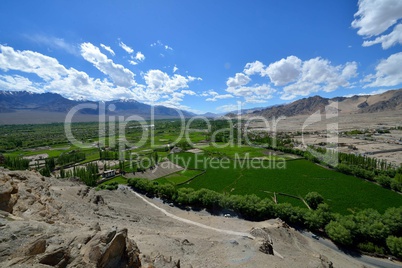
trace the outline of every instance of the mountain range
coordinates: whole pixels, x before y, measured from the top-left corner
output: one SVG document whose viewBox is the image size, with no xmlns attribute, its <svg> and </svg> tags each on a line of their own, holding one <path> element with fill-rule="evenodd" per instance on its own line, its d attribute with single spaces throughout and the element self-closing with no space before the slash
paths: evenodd
<svg viewBox="0 0 402 268">
<path fill-rule="evenodd" d="M 402 110 L 402 89 L 398 90 L 390 90 L 380 94 L 372 95 L 357 95 L 349 97 L 345 97 L 325 98 L 320 96 L 316 96 L 300 99 L 288 104 L 278 105 L 262 108 L 255 108 L 242 110 L 241 113 L 250 116 L 263 116 L 267 118 L 283 116 L 289 117 L 299 115 L 311 114 L 319 110 L 323 111 L 327 105 L 336 100 L 339 114 L 384 112 L 389 111 Z M 67 113 L 75 106 L 81 104 L 99 104 L 99 102 L 95 102 L 80 100 L 73 100 L 67 99 L 60 95 L 55 93 L 34 93 L 23 91 L 0 91 L 0 124 L 42 123 L 63 122 Z M 141 116 L 146 119 L 150 117 L 152 106 L 133 100 L 116 100 L 104 102 L 107 115 L 125 115 L 123 116 L 136 115 Z M 161 106 L 154 106 L 154 115 L 156 119 L 171 118 L 178 118 L 180 113 L 187 117 L 191 117 L 196 114 L 187 111 Z M 98 119 L 99 109 L 91 109 L 87 108 L 79 110 L 74 117 L 74 121 L 95 121 Z M 211 117 L 218 117 L 222 115 L 212 113 L 206 113 L 202 116 Z M 233 112 L 226 115 L 233 118 L 237 114 Z M 114 109 L 107 109 L 113 106 Z"/>
<path fill-rule="evenodd" d="M 95 121 L 97 116 L 99 115 L 99 102 L 79 100 L 73 100 L 67 99 L 60 95 L 55 93 L 44 93 L 40 94 L 23 91 L 16 92 L 6 91 L 0 91 L 0 124 L 17 123 L 13 119 L 20 123 L 27 121 L 35 123 L 41 123 L 60 122 L 64 121 L 65 115 L 75 106 L 81 104 L 95 104 L 98 108 L 94 109 L 87 108 L 79 110 L 74 117 L 75 121 Z M 150 118 L 152 106 L 133 100 L 115 100 L 104 102 L 107 115 L 122 115 L 126 116 L 133 115 L 138 115 L 146 118 Z M 187 111 L 161 106 L 153 106 L 155 118 L 161 119 L 166 118 L 175 118 L 179 117 L 181 112 L 186 117 L 194 116 L 195 114 Z M 49 121 L 42 117 L 49 116 Z M 108 108 L 113 106 L 113 110 Z"/>
<path fill-rule="evenodd" d="M 291 116 L 311 114 L 319 110 L 324 111 L 326 106 L 333 102 L 337 102 L 338 109 L 338 113 L 343 114 L 370 113 L 380 112 L 395 111 L 402 110 L 402 89 L 397 90 L 390 90 L 380 94 L 372 95 L 355 95 L 350 97 L 346 97 L 324 98 L 320 96 L 315 96 L 301 99 L 288 104 L 273 106 L 258 110 L 256 110 L 249 115 L 254 116 L 262 116 L 267 118 L 283 116 L 291 117 Z"/>
</svg>

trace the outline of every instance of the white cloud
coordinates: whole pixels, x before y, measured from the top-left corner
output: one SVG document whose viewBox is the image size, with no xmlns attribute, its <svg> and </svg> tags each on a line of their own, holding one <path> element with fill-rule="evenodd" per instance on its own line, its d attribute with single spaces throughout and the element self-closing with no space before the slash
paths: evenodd
<svg viewBox="0 0 402 268">
<path fill-rule="evenodd" d="M 150 70 L 143 75 L 147 85 L 136 84 L 133 78 L 134 74 L 123 66 L 115 63 L 100 52 L 99 48 L 89 43 L 84 43 L 81 45 L 83 58 L 91 63 L 103 73 L 111 78 L 110 80 L 106 78 L 96 78 L 90 77 L 87 73 L 71 68 L 67 69 L 54 58 L 32 51 L 22 51 L 14 50 L 12 47 L 0 45 L 0 70 L 5 72 L 12 71 L 16 71 L 24 73 L 36 74 L 39 77 L 31 79 L 18 74 L 0 74 L 0 88 L 13 91 L 26 90 L 33 92 L 51 92 L 58 93 L 67 98 L 74 99 L 101 100 L 105 101 L 123 98 L 126 99 L 134 99 L 148 104 L 163 105 L 180 109 L 195 110 L 181 104 L 185 96 L 197 96 L 195 92 L 189 89 L 189 83 L 202 80 L 201 78 L 190 76 L 183 76 L 176 74 L 171 76 L 159 70 Z"/>
<path fill-rule="evenodd" d="M 282 59 L 276 62 L 272 63 L 266 68 L 265 73 L 270 79 L 275 86 L 281 86 L 297 81 L 298 78 L 301 72 L 301 67 L 302 61 L 298 57 L 294 56 L 290 56 L 285 59 Z"/>
<path fill-rule="evenodd" d="M 190 90 L 181 90 L 180 92 L 178 91 L 171 93 L 173 94 L 167 95 L 163 95 L 162 94 L 161 99 L 167 99 L 164 101 L 160 101 L 159 100 L 158 105 L 162 105 L 168 107 L 178 109 L 189 111 L 196 113 L 200 113 L 200 111 L 194 109 L 188 106 L 182 105 L 181 103 L 186 95 L 196 95 L 196 93 Z"/>
<path fill-rule="evenodd" d="M 128 60 L 129 64 L 134 65 L 134 66 L 138 64 L 139 63 L 133 60 Z"/>
<path fill-rule="evenodd" d="M 119 46 L 129 54 L 132 54 L 134 51 L 134 49 L 133 49 L 121 41 L 119 42 Z"/>
<path fill-rule="evenodd" d="M 119 64 L 116 64 L 104 54 L 99 50 L 99 48 L 90 43 L 81 43 L 81 54 L 85 60 L 91 63 L 99 70 L 103 73 L 109 76 L 114 82 L 117 86 L 128 87 L 134 86 L 136 84 L 134 78 L 135 75 L 130 70 Z"/>
<path fill-rule="evenodd" d="M 194 91 L 190 90 L 182 90 L 181 93 L 188 95 L 193 95 L 191 96 L 197 95 Z"/>
<path fill-rule="evenodd" d="M 34 92 L 51 92 L 58 93 L 68 98 L 75 99 L 82 98 L 90 100 L 110 100 L 120 98 L 143 98 L 143 86 L 138 85 L 134 88 L 129 88 L 117 86 L 106 79 L 95 79 L 90 77 L 84 72 L 71 68 L 67 69 L 55 59 L 36 52 L 15 50 L 11 47 L 0 45 L 0 69 L 6 72 L 10 70 L 36 74 L 42 81 L 38 82 L 34 82 L 25 77 L 18 75 L 3 75 L 0 79 L 0 86 L 5 89 L 12 90 L 28 90 Z"/>
<path fill-rule="evenodd" d="M 35 84 L 27 78 L 19 75 L 0 75 L 0 87 L 2 90 L 13 91 L 26 91 L 38 93 L 42 93 L 45 91 L 37 84 Z"/>
<path fill-rule="evenodd" d="M 229 94 L 224 94 L 220 95 L 216 95 L 210 98 L 207 98 L 206 101 L 210 102 L 214 102 L 220 99 L 224 99 L 233 98 L 233 95 Z"/>
<path fill-rule="evenodd" d="M 366 47 L 371 46 L 375 44 L 381 44 L 383 49 L 387 49 L 398 43 L 402 45 L 402 24 L 398 24 L 390 34 L 386 35 L 382 35 L 378 37 L 374 40 L 364 41 L 362 46 Z"/>
<path fill-rule="evenodd" d="M 266 84 L 262 84 L 264 85 L 245 86 L 229 87 L 225 90 L 237 97 L 243 97 L 247 103 L 263 103 L 267 102 L 267 100 L 271 99 L 276 91 L 275 89 Z"/>
<path fill-rule="evenodd" d="M 236 73 L 235 77 L 230 77 L 227 81 L 226 83 L 228 87 L 235 87 L 242 86 L 248 84 L 251 80 L 248 76 L 242 73 Z"/>
<path fill-rule="evenodd" d="M 231 104 L 227 105 L 223 105 L 216 108 L 217 111 L 221 111 L 228 112 L 237 111 L 238 107 L 238 105 L 234 104 Z"/>
<path fill-rule="evenodd" d="M 293 55 L 270 64 L 266 67 L 262 62 L 258 61 L 246 64 L 243 73 L 238 73 L 233 77 L 228 78 L 226 91 L 237 97 L 243 97 L 247 103 L 263 103 L 272 98 L 274 93 L 278 91 L 268 84 L 245 86 L 251 82 L 249 75 L 258 74 L 261 78 L 268 77 L 273 85 L 278 86 L 284 86 L 281 92 L 281 98 L 288 100 L 296 98 L 298 96 L 306 96 L 314 92 L 323 91 L 329 92 L 335 90 L 340 87 L 351 87 L 349 80 L 357 76 L 357 62 L 348 62 L 343 65 L 334 66 L 329 61 L 319 57 L 304 61 Z"/>
<path fill-rule="evenodd" d="M 265 66 L 262 62 L 258 61 L 254 61 L 256 62 L 248 63 L 246 64 L 244 69 L 243 71 L 246 75 L 250 76 L 255 74 L 259 74 L 262 75 L 265 71 Z"/>
<path fill-rule="evenodd" d="M 402 36 L 401 38 L 402 31 L 400 25 L 402 24 L 397 22 L 402 18 L 402 1 L 398 0 L 359 0 L 359 8 L 355 15 L 355 19 L 352 23 L 352 27 L 357 28 L 358 32 L 357 33 L 365 38 L 369 38 L 374 36 L 378 36 L 374 41 L 366 41 L 362 44 L 365 46 L 370 46 L 376 44 L 381 43 L 383 48 L 386 49 L 398 43 L 402 44 Z M 391 30 L 390 34 L 380 35 L 396 24 L 398 25 Z"/>
<path fill-rule="evenodd" d="M 15 51 L 12 47 L 0 45 L 0 51 L 2 52 L 0 55 L 0 69 L 4 71 L 12 70 L 16 70 L 28 73 L 32 73 L 35 74 L 44 80 L 49 81 L 55 79 L 59 79 L 63 75 L 67 75 L 67 70 L 64 66 L 60 65 L 58 61 L 54 58 L 35 52 L 27 50 L 23 51 Z"/>
<path fill-rule="evenodd" d="M 189 87 L 189 83 L 196 80 L 200 80 L 201 78 L 194 77 L 190 76 L 185 77 L 181 75 L 175 74 L 172 76 L 170 76 L 166 73 L 159 70 L 150 70 L 144 74 L 143 77 L 146 83 L 146 94 L 148 99 L 155 102 L 162 98 L 165 95 L 169 95 L 173 96 L 174 93 L 175 98 L 173 98 L 168 101 L 170 104 L 177 103 L 177 101 L 181 95 L 180 94 L 186 95 L 191 95 L 195 94 L 194 92 L 189 90 L 184 90 Z M 180 89 L 183 90 L 180 92 L 176 92 Z"/>
<path fill-rule="evenodd" d="M 400 52 L 390 56 L 386 59 L 381 60 L 379 64 L 376 67 L 376 75 L 369 75 L 363 80 L 370 83 L 365 86 L 366 87 L 394 86 L 398 85 L 402 83 L 402 74 L 401 70 L 402 56 L 402 52 Z"/>
<path fill-rule="evenodd" d="M 157 41 L 151 44 L 151 45 L 149 46 L 154 47 L 158 45 L 163 45 L 160 40 L 157 40 Z"/>
<path fill-rule="evenodd" d="M 163 43 L 159 40 L 157 40 L 157 41 L 151 44 L 150 46 L 153 47 L 158 46 L 162 47 L 166 50 L 173 50 L 173 48 Z"/>
<path fill-rule="evenodd" d="M 375 90 L 368 93 L 362 93 L 352 94 L 354 93 L 350 94 L 344 95 L 344 97 L 352 97 L 357 95 L 358 96 L 374 95 L 381 94 L 389 90 L 383 89 L 378 89 L 380 90 Z"/>
<path fill-rule="evenodd" d="M 141 62 L 145 60 L 145 58 L 144 54 L 140 53 L 142 52 L 137 52 L 135 58 L 136 60 L 141 61 Z"/>
<path fill-rule="evenodd" d="M 103 44 L 100 44 L 101 47 L 107 51 L 113 56 L 115 56 L 115 53 L 110 46 L 107 46 Z"/>
<path fill-rule="evenodd" d="M 77 46 L 69 43 L 64 40 L 65 39 L 37 34 L 34 35 L 24 35 L 24 37 L 36 43 L 45 45 L 52 49 L 60 49 L 77 56 L 79 55 L 79 50 Z"/>
<path fill-rule="evenodd" d="M 213 90 L 207 90 L 209 91 L 205 91 L 200 94 L 199 95 L 199 96 L 204 97 L 210 97 L 205 100 L 209 102 L 214 102 L 220 99 L 224 99 L 233 98 L 234 96 L 230 94 L 220 94 L 217 92 Z"/>
<path fill-rule="evenodd" d="M 173 68 L 173 73 L 174 73 L 180 69 L 175 65 Z"/>
<path fill-rule="evenodd" d="M 288 100 L 294 99 L 298 96 L 306 96 L 312 93 L 320 91 L 330 92 L 342 87 L 346 87 L 350 86 L 349 80 L 357 75 L 357 62 L 348 62 L 344 65 L 333 66 L 329 61 L 321 58 L 313 58 L 302 63 L 301 74 L 296 82 L 283 88 L 281 99 Z"/>
</svg>

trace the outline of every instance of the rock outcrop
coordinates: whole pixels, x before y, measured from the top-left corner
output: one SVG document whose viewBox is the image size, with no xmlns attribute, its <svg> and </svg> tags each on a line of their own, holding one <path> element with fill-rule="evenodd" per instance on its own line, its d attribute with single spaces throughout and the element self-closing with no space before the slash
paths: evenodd
<svg viewBox="0 0 402 268">
<path fill-rule="evenodd" d="M 16 185 L 11 179 L 9 176 L 3 176 L 5 177 L 0 177 L 0 210 L 2 210 L 11 213 L 13 212 L 13 207 L 15 204 L 18 198 L 18 189 Z"/>
<path fill-rule="evenodd" d="M 95 223 L 88 227 L 78 223 L 64 210 L 62 200 L 58 200 L 50 190 L 52 178 L 44 178 L 38 174 L 26 171 L 14 172 L 0 169 L 0 226 L 1 230 L 0 239 L 0 267 L 26 266 L 43 267 L 47 266 L 60 267 L 100 267 L 104 268 L 121 267 L 133 268 L 141 267 L 140 252 L 135 242 L 129 238 L 127 229 L 115 227 L 109 230 L 101 230 L 99 223 Z M 84 194 L 82 198 L 87 196 L 89 207 L 92 203 L 96 206 L 105 204 L 101 195 L 89 194 L 89 189 L 84 186 L 79 191 Z"/>
</svg>

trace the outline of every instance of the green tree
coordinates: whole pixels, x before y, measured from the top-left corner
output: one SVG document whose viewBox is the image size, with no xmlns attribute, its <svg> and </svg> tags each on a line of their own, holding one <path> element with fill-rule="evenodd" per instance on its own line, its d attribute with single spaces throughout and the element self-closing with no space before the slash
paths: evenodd
<svg viewBox="0 0 402 268">
<path fill-rule="evenodd" d="M 397 257 L 402 258 L 402 237 L 389 236 L 386 240 L 386 243 L 389 249 L 393 255 Z"/>
<path fill-rule="evenodd" d="M 350 231 L 344 226 L 340 223 L 336 221 L 331 221 L 330 223 L 326 225 L 325 230 L 329 237 L 335 242 L 344 245 L 351 245 L 353 241 L 352 235 Z"/>
<path fill-rule="evenodd" d="M 331 213 L 327 204 L 323 203 L 324 204 L 319 204 L 317 209 L 315 210 L 310 210 L 305 213 L 304 218 L 305 222 L 304 222 L 307 227 L 312 230 L 318 230 L 325 227 L 330 221 L 333 217 Z"/>
<path fill-rule="evenodd" d="M 319 204 L 323 203 L 324 199 L 319 193 L 315 192 L 310 192 L 305 196 L 305 200 L 312 210 L 313 209 L 317 209 Z"/>
<path fill-rule="evenodd" d="M 400 208 L 388 208 L 385 212 L 382 217 L 383 218 L 383 222 L 389 229 L 391 234 L 394 235 L 398 236 L 402 236 L 402 207 L 398 207 Z"/>
<path fill-rule="evenodd" d="M 358 240 L 363 241 L 370 241 L 381 242 L 385 241 L 385 239 L 390 233 L 389 227 L 384 224 L 382 219 L 382 215 L 377 211 L 373 209 L 366 209 L 361 211 L 360 211 L 353 216 L 355 222 L 357 227 L 357 232 Z"/>
</svg>

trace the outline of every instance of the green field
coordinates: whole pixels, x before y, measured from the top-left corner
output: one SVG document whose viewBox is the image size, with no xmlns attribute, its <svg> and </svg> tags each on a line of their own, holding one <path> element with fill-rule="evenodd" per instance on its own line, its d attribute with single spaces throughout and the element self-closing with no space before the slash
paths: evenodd
<svg viewBox="0 0 402 268">
<path fill-rule="evenodd" d="M 119 184 L 123 184 L 126 185 L 127 183 L 127 179 L 121 176 L 118 176 L 110 180 L 104 182 L 100 185 L 108 185 L 113 183 L 116 182 Z"/>
<path fill-rule="evenodd" d="M 187 181 L 199 174 L 203 172 L 199 170 L 182 170 L 184 171 L 177 172 L 156 180 L 157 181 L 160 183 L 170 183 L 175 185 L 186 182 Z"/>
<path fill-rule="evenodd" d="M 227 146 L 223 148 L 218 148 L 215 147 L 211 145 L 206 145 L 208 146 L 197 146 L 195 147 L 199 148 L 212 155 L 219 155 L 226 156 L 230 158 L 243 158 L 248 156 L 251 157 L 270 157 L 271 155 L 265 153 L 266 149 L 262 148 L 247 146 Z M 223 147 L 225 145 L 222 143 L 217 143 L 218 146 L 222 146 Z"/>
<path fill-rule="evenodd" d="M 290 194 L 296 196 L 304 197 L 309 192 L 315 191 L 321 194 L 334 212 L 338 212 L 342 214 L 349 214 L 350 212 L 366 208 L 373 208 L 383 213 L 388 207 L 397 207 L 402 205 L 402 195 L 361 179 L 324 168 L 304 159 L 290 160 L 285 162 L 286 168 L 280 169 L 272 167 L 275 161 L 271 161 L 271 168 L 268 168 L 269 161 L 263 161 L 260 165 L 264 164 L 267 168 L 252 168 L 245 163 L 239 163 L 229 159 L 225 159 L 225 168 L 211 168 L 210 165 L 217 165 L 219 159 L 214 159 L 201 155 L 196 155 L 188 153 L 182 153 L 178 154 L 170 155 L 171 160 L 181 165 L 186 164 L 190 168 L 205 168 L 206 172 L 188 183 L 178 187 L 190 187 L 196 189 L 207 188 L 219 192 L 224 192 L 243 195 L 248 194 L 255 194 L 258 196 L 272 198 L 273 192 Z M 302 202 L 294 198 L 282 196 L 277 196 L 278 202 L 287 202 L 297 206 L 303 206 Z M 243 164 L 243 168 L 239 165 Z"/>
</svg>

